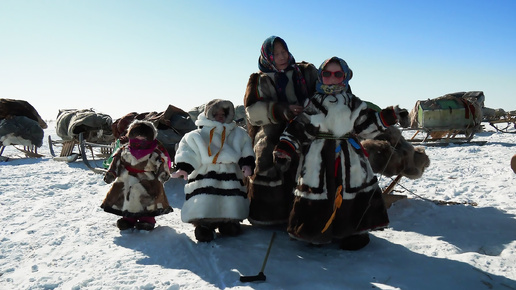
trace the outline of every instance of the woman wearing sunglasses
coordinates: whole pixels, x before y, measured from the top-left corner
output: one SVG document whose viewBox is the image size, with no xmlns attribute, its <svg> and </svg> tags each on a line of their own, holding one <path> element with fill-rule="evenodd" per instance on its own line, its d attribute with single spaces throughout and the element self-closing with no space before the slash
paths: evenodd
<svg viewBox="0 0 516 290">
<path fill-rule="evenodd" d="M 254 225 L 265 225 L 286 224 L 291 207 L 293 198 L 292 191 L 295 184 L 295 164 L 286 173 L 281 166 L 274 164 L 272 152 L 288 122 L 302 111 L 305 100 L 314 94 L 317 77 L 317 70 L 314 65 L 305 62 L 297 63 L 288 48 L 284 40 L 276 36 L 271 36 L 264 41 L 262 45 L 258 65 L 260 72 L 251 74 L 244 98 L 249 135 L 251 136 L 256 156 L 256 168 L 249 180 L 250 211 L 248 220 Z"/>
<path fill-rule="evenodd" d="M 380 111 L 369 109 L 367 104 L 348 91 L 352 73 L 345 61 L 337 57 L 331 57 L 320 66 L 318 73 L 317 91 L 303 111 L 288 126 L 282 135 L 274 153 L 276 160 L 279 164 L 292 164 L 299 163 L 297 185 L 294 191 L 294 201 L 287 229 L 290 236 L 296 239 L 315 244 L 324 244 L 339 240 L 341 250 L 359 250 L 369 243 L 368 231 L 386 227 L 389 221 L 379 185 L 359 140 L 373 138 L 389 126 L 394 124 L 401 118 L 408 118 L 406 110 L 390 107 Z"/>
</svg>

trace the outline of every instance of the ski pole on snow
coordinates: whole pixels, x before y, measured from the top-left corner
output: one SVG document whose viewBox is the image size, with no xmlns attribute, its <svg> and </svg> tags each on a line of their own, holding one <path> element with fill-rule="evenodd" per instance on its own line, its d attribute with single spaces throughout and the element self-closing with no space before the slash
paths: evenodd
<svg viewBox="0 0 516 290">
<path fill-rule="evenodd" d="M 264 273 L 264 269 L 266 265 L 271 248 L 276 234 L 276 232 L 273 232 L 267 251 L 264 260 L 260 271 L 258 275 L 252 276 L 240 276 L 240 281 L 243 282 L 266 281 L 266 277 Z"/>
</svg>

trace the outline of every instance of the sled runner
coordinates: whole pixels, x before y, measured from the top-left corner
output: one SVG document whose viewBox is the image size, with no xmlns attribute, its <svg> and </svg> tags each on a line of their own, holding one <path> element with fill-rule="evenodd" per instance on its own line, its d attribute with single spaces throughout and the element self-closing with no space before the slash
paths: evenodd
<svg viewBox="0 0 516 290">
<path fill-rule="evenodd" d="M 62 140 L 52 140 L 51 135 L 48 138 L 50 152 L 54 160 L 60 161 L 71 162 L 81 159 L 87 167 L 98 173 L 102 172 L 102 169 L 92 165 L 88 159 L 87 151 L 91 152 L 92 159 L 105 159 L 112 153 L 114 139 L 111 129 L 112 121 L 111 117 L 105 114 L 95 112 L 92 108 L 83 110 L 60 110 L 56 122 L 56 133 Z M 56 152 L 55 148 L 61 148 L 59 155 Z M 77 152 L 73 151 L 77 148 Z"/>
<path fill-rule="evenodd" d="M 22 100 L 4 99 L 0 99 L 0 161 L 7 161 L 9 158 L 2 155 L 6 146 L 11 145 L 18 150 L 24 153 L 26 157 L 31 157 L 38 158 L 44 155 L 37 153 L 37 148 L 42 146 L 44 133 L 43 130 L 47 128 L 47 124 L 42 119 L 36 110 L 27 102 Z"/>
<path fill-rule="evenodd" d="M 482 110 L 484 99 L 484 94 L 480 91 L 473 91 L 471 92 L 459 92 L 445 95 L 437 98 L 424 101 L 417 101 L 415 106 L 410 114 L 411 124 L 410 128 L 417 131 L 408 141 L 423 144 L 428 142 L 437 141 L 444 143 L 455 143 L 470 142 L 476 132 L 481 131 L 482 114 Z M 417 138 L 419 134 L 423 134 L 423 138 Z"/>
</svg>

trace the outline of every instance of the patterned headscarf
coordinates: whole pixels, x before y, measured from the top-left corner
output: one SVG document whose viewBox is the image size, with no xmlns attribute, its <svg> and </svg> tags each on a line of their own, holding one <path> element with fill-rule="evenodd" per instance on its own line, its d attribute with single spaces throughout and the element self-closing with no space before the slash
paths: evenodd
<svg viewBox="0 0 516 290">
<path fill-rule="evenodd" d="M 338 93 L 344 91 L 349 91 L 349 81 L 352 77 L 353 74 L 351 69 L 349 68 L 347 64 L 343 59 L 337 57 L 333 57 L 324 61 L 320 66 L 318 70 L 318 80 L 316 84 L 316 88 L 317 92 L 324 94 L 333 94 Z M 323 84 L 322 79 L 322 72 L 326 66 L 329 62 L 339 62 L 340 66 L 345 74 L 344 80 L 340 84 L 328 85 Z"/>
<path fill-rule="evenodd" d="M 268 73 L 274 73 L 274 82 L 279 101 L 287 102 L 286 92 L 285 92 L 287 84 L 289 80 L 285 72 L 290 70 L 294 70 L 293 77 L 295 93 L 299 103 L 303 104 L 305 99 L 309 97 L 305 79 L 302 73 L 296 63 L 295 59 L 289 51 L 286 42 L 281 38 L 277 36 L 271 36 L 262 43 L 261 52 L 258 62 L 258 67 L 261 72 Z M 281 43 L 287 51 L 289 55 L 288 65 L 285 70 L 278 70 L 274 63 L 274 43 Z"/>
<path fill-rule="evenodd" d="M 292 69 L 295 64 L 295 60 L 290 52 L 286 43 L 282 38 L 275 36 L 271 36 L 265 40 L 262 45 L 261 50 L 261 54 L 259 58 L 258 66 L 261 71 L 266 73 L 271 72 L 280 72 L 275 66 L 274 61 L 274 43 L 276 42 L 282 44 L 287 51 L 289 55 L 288 67 L 284 70 L 288 70 Z"/>
</svg>

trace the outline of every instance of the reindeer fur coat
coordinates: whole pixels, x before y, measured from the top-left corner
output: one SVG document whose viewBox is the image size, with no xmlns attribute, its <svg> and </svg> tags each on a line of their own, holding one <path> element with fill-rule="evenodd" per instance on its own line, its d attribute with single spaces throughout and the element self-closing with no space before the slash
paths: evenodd
<svg viewBox="0 0 516 290">
<path fill-rule="evenodd" d="M 330 243 L 334 239 L 338 239 L 370 230 L 387 227 L 389 220 L 377 179 L 358 140 L 372 138 L 397 121 L 392 107 L 378 112 L 368 109 L 367 104 L 350 93 L 341 92 L 333 95 L 316 94 L 305 108 L 304 112 L 291 122 L 281 137 L 274 154 L 285 153 L 293 160 L 298 159 L 297 178 L 297 185 L 294 191 L 294 204 L 289 217 L 288 231 L 291 237 L 316 244 Z M 289 159 L 277 158 L 278 162 Z M 330 218 L 334 213 L 334 219 Z M 341 203 L 336 201 L 342 199 Z"/>
<path fill-rule="evenodd" d="M 295 168 L 282 173 L 280 168 L 274 164 L 272 153 L 281 135 L 288 123 L 294 116 L 287 108 L 291 104 L 304 105 L 298 99 L 292 78 L 292 70 L 286 73 L 289 80 L 286 90 L 287 102 L 281 102 L 276 91 L 273 73 L 255 73 L 250 76 L 244 99 L 249 135 L 251 136 L 256 157 L 256 168 L 254 174 L 249 180 L 249 194 L 251 201 L 251 206 L 249 220 L 254 224 L 272 224 L 285 223 L 288 217 L 293 196 L 291 192 L 295 184 Z M 296 63 L 304 77 L 307 94 L 306 98 L 312 96 L 315 91 L 315 85 L 317 78 L 317 69 L 311 63 L 302 62 Z"/>
<path fill-rule="evenodd" d="M 123 216 L 136 218 L 162 215 L 173 211 L 166 196 L 163 184 L 170 178 L 170 170 L 168 164 L 167 155 L 157 147 L 151 153 L 140 158 L 136 158 L 130 151 L 127 144 L 118 149 L 115 153 L 106 175 L 116 177 L 101 206 L 107 212 Z M 156 137 L 157 131 L 151 123 L 147 121 L 135 121 L 131 126 L 135 124 L 146 124 L 153 127 Z"/>
</svg>

